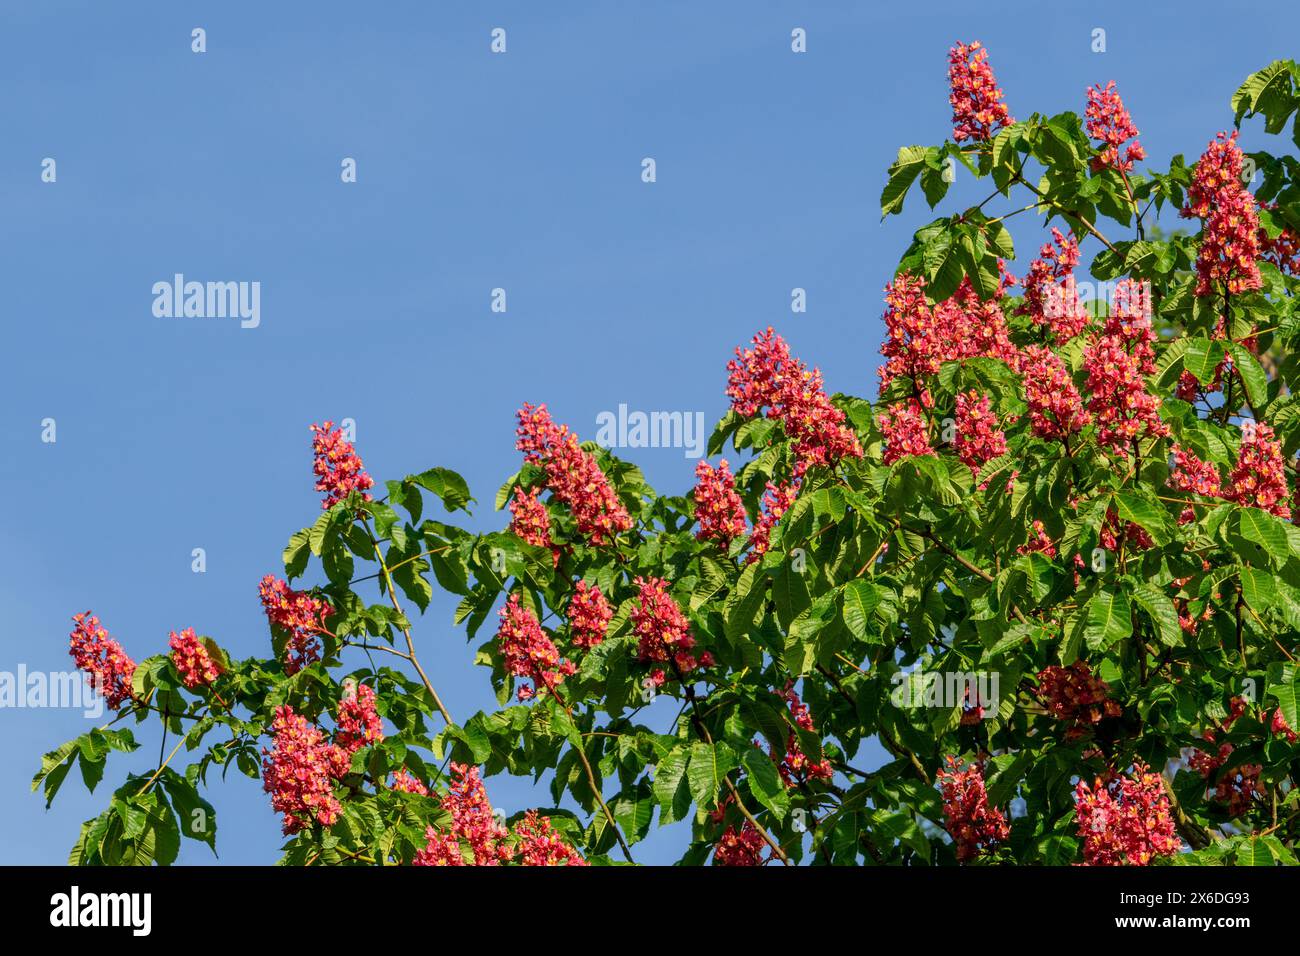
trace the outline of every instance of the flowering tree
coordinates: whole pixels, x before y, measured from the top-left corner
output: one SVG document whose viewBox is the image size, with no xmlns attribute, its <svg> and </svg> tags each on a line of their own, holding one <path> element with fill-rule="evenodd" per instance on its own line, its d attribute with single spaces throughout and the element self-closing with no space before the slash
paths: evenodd
<svg viewBox="0 0 1300 956">
<path fill-rule="evenodd" d="M 931 208 L 943 201 L 958 165 L 991 186 L 985 201 L 919 228 L 886 290 L 878 401 L 834 395 L 771 328 L 755 336 L 726 367 L 730 408 L 709 441 L 714 460 L 729 443 L 743 466 L 701 461 L 689 496 L 658 496 L 635 467 L 580 439 L 539 404 L 518 411 L 519 470 L 495 495 L 512 517 L 506 530 L 476 535 L 448 522 L 474 501 L 460 476 L 439 467 L 375 486 L 351 442 L 329 422 L 312 427 L 320 517 L 290 537 L 279 575 L 261 579 L 271 655 L 236 661 L 191 628 L 171 635 L 170 650 L 135 663 L 93 614 L 76 615 L 71 651 L 119 717 L 47 754 L 34 783 L 51 800 L 75 762 L 93 790 L 110 752 L 139 746 L 124 722 L 158 720 L 177 743 L 152 774 L 128 777 L 75 841 L 72 863 L 171 862 L 182 836 L 214 843 L 215 813 L 199 791 L 232 765 L 262 782 L 286 834 L 285 863 L 576 864 L 629 860 L 654 823 L 692 822 L 684 864 L 1294 863 L 1300 816 L 1296 776 L 1300 545 L 1292 487 L 1300 438 L 1294 311 L 1300 228 L 1300 161 L 1240 150 L 1235 132 L 1214 134 L 1198 161 L 1151 168 L 1114 83 L 1086 90 L 1083 112 L 1013 119 L 980 43 L 950 51 L 952 138 L 938 146 L 901 148 L 882 196 L 882 214 L 898 213 L 917 179 Z M 436 587 L 461 597 L 457 612 L 499 696 L 497 712 L 451 715 L 421 661 L 411 610 L 425 611 Z M 1277 134 L 1300 107 L 1300 66 L 1280 61 L 1249 77 L 1231 100 L 1237 123 L 1257 115 Z M 546 777 L 554 805 L 509 818 L 493 811 L 484 781 L 502 773 Z M 1035 258 L 1017 256 L 1005 221 L 1035 211 L 1051 230 Z M 642 711 L 664 696 L 678 715 L 668 733 L 649 729 Z M 1197 233 L 1159 231 L 1152 214 L 1175 209 Z M 865 770 L 859 750 L 874 738 L 891 759 Z M 320 586 L 296 585 L 314 565 Z"/>
</svg>

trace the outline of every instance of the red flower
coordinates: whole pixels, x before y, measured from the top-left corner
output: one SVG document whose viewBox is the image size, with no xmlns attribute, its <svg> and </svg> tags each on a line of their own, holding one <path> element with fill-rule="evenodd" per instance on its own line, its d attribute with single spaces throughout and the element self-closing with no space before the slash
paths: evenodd
<svg viewBox="0 0 1300 956">
<path fill-rule="evenodd" d="M 1209 145 L 1196 165 L 1187 196 L 1188 205 L 1181 211 L 1181 216 L 1205 219 L 1196 266 L 1198 278 L 1195 294 L 1201 297 L 1221 291 L 1233 296 L 1262 286 L 1258 263 L 1263 253 L 1256 202 L 1242 182 L 1244 159 L 1235 130 L 1230 136 L 1222 132 Z"/>
<path fill-rule="evenodd" d="M 798 734 L 792 730 L 788 734 L 786 752 L 782 760 L 776 751 L 770 752 L 780 774 L 788 789 L 812 780 L 827 781 L 833 779 L 833 768 L 826 758 L 814 762 L 805 754 L 800 746 Z M 815 732 L 815 726 L 808 706 L 801 701 L 799 696 L 793 689 L 793 681 L 788 680 L 783 690 L 777 694 L 788 704 L 790 717 L 797 728 L 809 732 Z"/>
<path fill-rule="evenodd" d="M 1030 346 L 1025 350 L 1024 383 L 1032 430 L 1035 435 L 1052 440 L 1061 440 L 1080 430 L 1090 422 L 1091 416 L 1082 406 L 1081 398 L 1060 358 L 1049 349 L 1039 346 Z"/>
<path fill-rule="evenodd" d="M 722 459 L 716 470 L 703 460 L 699 461 L 696 467 L 697 482 L 694 491 L 695 513 L 699 528 L 696 534 L 697 540 L 715 540 L 725 551 L 734 539 L 744 534 L 747 526 L 747 515 L 740 497 L 734 489 L 734 478 L 729 469 L 726 459 Z"/>
<path fill-rule="evenodd" d="M 1071 724 L 1066 734 L 1066 739 L 1074 739 L 1084 735 L 1089 725 L 1097 724 L 1104 718 L 1116 717 L 1123 713 L 1119 703 L 1109 698 L 1109 687 L 1105 682 L 1094 676 L 1087 662 L 1077 661 L 1067 667 L 1051 665 L 1038 673 L 1039 688 L 1037 694 L 1039 700 L 1053 717 Z"/>
<path fill-rule="evenodd" d="M 672 660 L 683 676 L 701 666 L 709 666 L 704 658 L 698 659 L 691 653 L 696 643 L 690 631 L 689 622 L 669 593 L 667 582 L 660 578 L 637 577 L 634 582 L 638 588 L 638 603 L 631 611 L 630 615 L 634 632 L 638 638 L 638 660 L 649 663 L 666 663 Z"/>
<path fill-rule="evenodd" d="M 391 790 L 424 796 L 428 796 L 428 789 L 424 783 L 403 768 L 394 773 L 390 786 Z"/>
<path fill-rule="evenodd" d="M 1014 123 L 1003 100 L 1004 94 L 997 84 L 988 60 L 988 52 L 978 40 L 968 44 L 958 43 L 951 48 L 949 55 L 950 104 L 953 110 L 953 139 L 959 143 L 967 139 L 979 142 L 988 141 L 1000 127 Z"/>
<path fill-rule="evenodd" d="M 526 543 L 538 547 L 552 547 L 549 515 L 545 506 L 538 498 L 538 489 L 527 491 L 517 486 L 509 505 L 512 516 L 509 530 Z"/>
<path fill-rule="evenodd" d="M 579 580 L 569 604 L 568 612 L 570 631 L 570 639 L 574 646 L 585 649 L 593 648 L 603 642 L 609 622 L 613 615 L 613 611 L 599 587 Z"/>
<path fill-rule="evenodd" d="M 1056 546 L 1045 530 L 1045 524 L 1040 520 L 1034 520 L 1031 525 L 1032 537 L 1030 541 L 1016 549 L 1018 554 L 1037 553 L 1042 553 L 1051 560 L 1057 556 Z"/>
<path fill-rule="evenodd" d="M 452 781 L 448 792 L 441 800 L 442 808 L 452 815 L 452 823 L 449 832 L 441 832 L 430 826 L 426 830 L 426 847 L 417 853 L 413 865 L 465 865 L 462 844 L 469 850 L 471 865 L 496 866 L 509 860 L 512 854 L 507 839 L 509 832 L 495 817 L 477 768 L 452 762 Z"/>
<path fill-rule="evenodd" d="M 717 842 L 714 853 L 714 864 L 718 866 L 761 866 L 763 861 L 762 856 L 766 843 L 753 825 L 746 820 L 739 831 L 733 826 L 727 828 Z"/>
<path fill-rule="evenodd" d="M 1135 762 L 1133 777 L 1115 777 L 1105 784 L 1099 778 L 1091 789 L 1082 779 L 1076 786 L 1076 819 L 1079 837 L 1083 840 L 1084 866 L 1147 865 L 1156 857 L 1173 855 L 1181 849 L 1181 842 L 1176 834 L 1168 799 L 1159 774 L 1153 773 L 1142 762 Z"/>
<path fill-rule="evenodd" d="M 264 790 L 272 795 L 272 808 L 283 815 L 283 831 L 287 835 L 302 831 L 314 821 L 330 827 L 337 819 L 343 807 L 333 792 L 333 778 L 343 776 L 347 771 L 348 759 L 345 751 L 325 741 L 323 732 L 286 704 L 276 710 L 272 725 L 274 750 L 264 750 L 263 770 Z"/>
<path fill-rule="evenodd" d="M 1107 167 L 1126 173 L 1131 170 L 1135 162 L 1145 158 L 1144 149 L 1136 139 L 1139 133 L 1115 88 L 1113 79 L 1104 88 L 1095 85 L 1087 90 L 1088 104 L 1085 111 L 1087 132 L 1090 138 L 1101 141 L 1102 145 L 1099 155 L 1092 158 L 1091 165 L 1094 172 Z M 1120 147 L 1130 140 L 1134 141 L 1126 147 L 1122 160 L 1120 156 Z"/>
<path fill-rule="evenodd" d="M 760 559 L 770 547 L 770 533 L 787 510 L 792 506 L 797 496 L 799 485 L 797 481 L 779 486 L 769 481 L 762 501 L 762 510 L 756 521 L 749 540 L 750 550 L 746 561 L 751 563 Z"/>
<path fill-rule="evenodd" d="M 1078 298 L 1073 271 L 1079 260 L 1079 248 L 1077 240 L 1053 227 L 1052 234 L 1056 247 L 1049 243 L 1041 246 L 1039 259 L 1034 259 L 1023 281 L 1024 291 L 1023 302 L 1017 314 L 1028 315 L 1035 324 L 1048 326 L 1052 330 L 1055 342 L 1060 345 L 1082 332 L 1091 320 L 1090 314 Z"/>
<path fill-rule="evenodd" d="M 1239 504 L 1263 509 L 1285 520 L 1291 517 L 1289 502 L 1290 494 L 1285 473 L 1285 467 L 1280 444 L 1274 437 L 1273 429 L 1268 425 L 1247 420 L 1242 425 L 1242 437 L 1237 462 L 1228 479 L 1228 485 L 1223 497 Z"/>
<path fill-rule="evenodd" d="M 997 425 L 997 417 L 992 413 L 990 398 L 973 390 L 957 396 L 956 403 L 954 450 L 960 459 L 977 475 L 982 465 L 1007 451 L 1005 434 Z"/>
<path fill-rule="evenodd" d="M 556 646 L 543 630 L 533 611 L 521 605 L 518 593 L 511 595 L 506 605 L 499 612 L 501 621 L 497 634 L 497 642 L 507 674 L 532 680 L 534 686 L 521 685 L 517 694 L 519 701 L 531 699 L 540 686 L 552 691 L 563 682 L 564 678 L 576 672 L 576 667 L 569 661 L 562 659 Z"/>
<path fill-rule="evenodd" d="M 328 509 L 354 491 L 362 492 L 362 499 L 369 502 L 373 497 L 366 491 L 374 485 L 373 479 L 365 472 L 362 461 L 355 451 L 353 444 L 345 439 L 341 429 L 335 430 L 333 422 L 328 420 L 321 424 L 312 424 L 309 429 L 313 432 L 314 473 L 317 477 L 316 490 L 326 493 L 321 506 Z"/>
<path fill-rule="evenodd" d="M 1100 335 L 1085 351 L 1083 360 L 1090 396 L 1087 409 L 1096 419 L 1098 445 L 1109 448 L 1122 458 L 1127 458 L 1130 443 L 1141 438 L 1166 436 L 1170 431 L 1159 416 L 1160 399 L 1146 390 L 1144 376 L 1155 372 L 1154 343 L 1155 336 L 1148 311 L 1148 295 L 1138 283 L 1125 278 L 1115 289 L 1113 306 Z"/>
<path fill-rule="evenodd" d="M 958 862 L 968 862 L 983 853 L 989 852 L 1009 837 L 1009 827 L 1002 811 L 989 806 L 981 764 L 975 763 L 963 770 L 955 757 L 948 756 L 948 771 L 941 770 L 937 776 L 942 795 L 946 829 L 954 841 Z"/>
<path fill-rule="evenodd" d="M 353 686 L 345 681 L 346 691 L 340 703 L 337 719 L 337 744 L 350 755 L 367 745 L 383 741 L 382 721 L 375 708 L 376 698 L 373 688 L 364 684 Z"/>
<path fill-rule="evenodd" d="M 518 841 L 515 850 L 520 866 L 588 866 L 587 861 L 553 829 L 549 818 L 541 816 L 534 810 L 530 810 L 514 829 Z"/>
<path fill-rule="evenodd" d="M 287 632 L 288 638 L 285 650 L 286 657 L 284 664 L 286 673 L 292 675 L 309 664 L 320 659 L 320 646 L 319 635 L 326 633 L 325 621 L 334 611 L 325 600 L 315 598 L 305 592 L 293 591 L 286 582 L 267 574 L 259 584 L 259 595 L 270 624 Z"/>
<path fill-rule="evenodd" d="M 594 545 L 605 544 L 615 535 L 632 527 L 632 520 L 593 456 L 581 448 L 577 436 L 564 426 L 554 424 L 544 404 L 536 407 L 526 403 L 518 412 L 517 449 L 524 452 L 526 462 L 540 464 L 544 469 L 547 486 L 556 498 L 570 509 L 575 519 L 578 531 Z"/>
<path fill-rule="evenodd" d="M 75 627 L 70 636 L 70 653 L 77 668 L 85 672 L 92 686 L 103 695 L 109 708 L 115 710 L 132 697 L 132 681 L 136 664 L 100 624 L 99 619 L 88 611 L 74 616 Z"/>
<path fill-rule="evenodd" d="M 889 408 L 878 417 L 878 424 L 885 437 L 885 446 L 882 456 L 882 463 L 889 465 L 906 457 L 934 455 L 934 451 L 929 442 L 928 425 L 921 405 L 914 397 Z"/>
<path fill-rule="evenodd" d="M 169 645 L 172 651 L 171 657 L 185 687 L 192 690 L 200 686 L 211 684 L 221 673 L 219 665 L 210 655 L 206 646 L 198 639 L 193 628 L 186 628 L 178 634 L 174 632 L 170 633 Z"/>
</svg>

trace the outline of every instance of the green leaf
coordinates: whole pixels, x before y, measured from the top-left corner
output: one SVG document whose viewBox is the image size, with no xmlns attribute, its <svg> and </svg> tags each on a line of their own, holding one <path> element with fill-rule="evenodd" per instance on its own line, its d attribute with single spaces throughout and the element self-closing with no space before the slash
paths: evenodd
<svg viewBox="0 0 1300 956">
<path fill-rule="evenodd" d="M 466 506 L 473 500 L 466 482 L 459 474 L 446 468 L 436 467 L 411 477 L 412 480 L 441 499 L 446 511 L 467 510 Z"/>
<path fill-rule="evenodd" d="M 927 148 L 920 146 L 908 146 L 900 148 L 897 158 L 887 171 L 888 181 L 881 194 L 881 209 L 882 219 L 892 213 L 901 213 L 907 191 L 925 166 Z"/>
<path fill-rule="evenodd" d="M 1182 632 L 1179 622 L 1177 611 L 1170 597 L 1149 583 L 1141 583 L 1132 588 L 1132 599 L 1151 619 L 1158 641 L 1167 646 L 1178 646 L 1182 644 Z"/>
<path fill-rule="evenodd" d="M 1116 642 L 1130 635 L 1132 630 L 1131 608 L 1127 598 L 1123 594 L 1101 589 L 1088 603 L 1084 639 L 1092 650 L 1104 650 Z"/>
<path fill-rule="evenodd" d="M 742 758 L 751 793 L 779 819 L 783 819 L 789 809 L 789 798 L 787 790 L 771 758 L 756 748 L 748 748 Z"/>
</svg>

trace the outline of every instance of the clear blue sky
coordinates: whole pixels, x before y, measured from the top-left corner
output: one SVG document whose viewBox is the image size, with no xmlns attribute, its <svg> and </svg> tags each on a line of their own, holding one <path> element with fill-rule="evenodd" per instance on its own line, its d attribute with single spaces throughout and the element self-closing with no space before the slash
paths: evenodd
<svg viewBox="0 0 1300 956">
<path fill-rule="evenodd" d="M 192 625 L 242 656 L 264 652 L 269 638 L 255 590 L 293 531 L 316 518 L 307 424 L 351 416 L 368 470 L 382 480 L 441 464 L 463 473 L 482 502 L 475 527 L 500 527 L 492 493 L 517 466 L 512 415 L 522 401 L 548 401 L 556 417 L 592 438 L 600 410 L 703 410 L 710 425 L 724 410 L 725 363 L 733 347 L 770 322 L 837 390 L 874 397 L 882 290 L 914 228 L 932 216 L 915 194 L 902 217 L 879 223 L 878 194 L 898 145 L 939 143 L 949 131 L 945 51 L 955 39 L 983 39 L 1014 114 L 1083 109 L 1085 85 L 1114 78 L 1156 163 L 1181 150 L 1191 159 L 1231 120 L 1227 98 L 1249 71 L 1296 51 L 1297 12 L 1253 4 L 1225 17 L 1222 4 L 516 3 L 67 3 L 29 0 L 0 7 L 0 71 L 5 87 L 0 165 L 5 316 L 0 381 L 0 489 L 7 504 L 0 528 L 0 669 L 66 670 L 69 616 L 91 607 L 137 660 L 164 649 L 168 631 Z M 0 710 L 0 863 L 62 863 L 82 821 L 100 808 L 73 773 L 51 812 L 27 788 L 41 753 L 92 725 L 74 711 Z M 219 813 L 221 862 L 270 863 L 278 856 L 279 828 L 258 783 L 234 774 L 209 794 Z M 153 317 L 151 285 L 180 272 L 193 279 L 261 282 L 261 324 Z M 421 652 L 454 714 L 495 706 L 489 685 L 442 601 L 417 626 Z M 693 466 L 677 448 L 625 451 L 661 489 L 684 492 Z M 510 812 L 549 800 L 522 781 L 493 777 L 489 793 Z M 112 761 L 103 788 L 156 758 L 157 728 L 146 724 L 139 758 Z M 670 862 L 685 842 L 681 830 L 655 836 L 638 857 Z M 211 862 L 207 847 L 186 841 L 181 862 Z M 491 28 L 507 29 L 508 54 L 489 53 Z M 790 289 L 807 288 L 808 313 L 790 314 Z M 791 28 L 808 30 L 808 54 L 790 52 Z M 342 158 L 357 159 L 359 183 L 340 183 Z M 507 289 L 508 313 L 489 311 L 492 288 Z M 207 53 L 190 52 L 192 28 L 207 29 Z M 641 159 L 656 158 L 658 182 L 641 183 Z M 190 572 L 194 547 L 207 549 L 208 573 Z M 1107 30 L 1107 53 L 1090 52 L 1092 28 Z M 43 158 L 57 160 L 57 184 L 40 182 Z M 40 442 L 45 417 L 57 419 L 57 444 Z"/>
</svg>

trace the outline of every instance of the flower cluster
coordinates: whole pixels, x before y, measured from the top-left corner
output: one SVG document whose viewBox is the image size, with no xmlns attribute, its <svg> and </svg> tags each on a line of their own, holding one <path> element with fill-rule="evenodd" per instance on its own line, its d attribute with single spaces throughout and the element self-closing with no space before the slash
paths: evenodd
<svg viewBox="0 0 1300 956">
<path fill-rule="evenodd" d="M 746 561 L 751 563 L 760 559 L 769 549 L 771 532 L 796 499 L 799 485 L 798 481 L 779 485 L 768 481 L 761 505 L 761 511 L 754 525 L 749 541 L 749 553 Z"/>
<path fill-rule="evenodd" d="M 749 348 L 736 347 L 736 358 L 729 361 L 727 395 L 732 401 L 731 408 L 743 417 L 753 416 L 766 408 L 765 417 L 781 421 L 788 437 L 792 439 L 796 458 L 795 477 L 801 476 L 812 466 L 833 467 L 842 459 L 861 457 L 862 451 L 856 435 L 845 423 L 845 414 L 833 405 L 824 390 L 821 373 L 816 367 L 809 371 L 803 362 L 791 356 L 788 344 L 770 326 L 765 332 L 755 335 Z"/>
<path fill-rule="evenodd" d="M 1009 837 L 1010 831 L 1006 818 L 1002 811 L 989 806 L 982 766 L 978 762 L 964 769 L 954 757 L 947 757 L 948 769 L 939 771 L 937 777 L 941 790 L 946 829 L 954 841 L 958 862 L 967 862 L 991 850 Z"/>
<path fill-rule="evenodd" d="M 1091 673 L 1088 663 L 1076 661 L 1067 667 L 1051 665 L 1038 673 L 1039 687 L 1037 693 L 1039 700 L 1053 717 L 1072 724 L 1066 735 L 1066 739 L 1074 739 L 1086 733 L 1088 726 L 1097 724 L 1104 718 L 1118 717 L 1121 713 L 1120 703 L 1109 698 L 1109 685 Z"/>
<path fill-rule="evenodd" d="M 520 603 L 519 594 L 511 594 L 507 604 L 498 612 L 501 620 L 496 637 L 506 673 L 533 681 L 533 686 L 521 685 L 517 693 L 519 701 L 528 700 L 535 696 L 538 687 L 544 687 L 552 691 L 562 683 L 564 679 L 577 671 L 573 663 L 561 657 L 555 644 L 545 633 L 533 611 Z"/>
<path fill-rule="evenodd" d="M 313 820 L 325 826 L 333 825 L 343 808 L 333 791 L 333 779 L 346 773 L 349 761 L 345 751 L 327 741 L 322 731 L 286 704 L 276 709 L 272 725 L 274 749 L 264 750 L 263 771 L 264 790 L 272 795 L 272 808 L 283 815 L 283 831 L 287 836 L 308 828 Z"/>
<path fill-rule="evenodd" d="M 1285 473 L 1285 466 L 1280 443 L 1275 439 L 1273 429 L 1268 425 L 1247 420 L 1242 425 L 1242 437 L 1236 464 L 1229 477 L 1225 498 L 1242 505 L 1263 509 L 1281 518 L 1288 519 L 1292 516 L 1289 502 L 1290 494 Z"/>
<path fill-rule="evenodd" d="M 495 866 L 508 861 L 513 856 L 508 841 L 509 831 L 497 821 L 483 785 L 478 768 L 452 762 L 452 780 L 448 792 L 441 800 L 441 807 L 452 815 L 450 830 L 444 833 L 431 826 L 426 829 L 426 847 L 416 854 L 412 864 L 424 866 L 467 864 L 461 847 L 468 849 L 470 865 Z"/>
<path fill-rule="evenodd" d="M 337 718 L 337 730 L 336 743 L 350 755 L 363 747 L 383 740 L 382 721 L 376 710 L 376 696 L 373 688 L 364 684 L 354 685 L 349 684 L 340 703 Z"/>
<path fill-rule="evenodd" d="M 1121 522 L 1116 508 L 1108 508 L 1099 531 L 1098 541 L 1102 548 L 1111 551 L 1118 551 L 1122 543 L 1133 551 L 1143 551 L 1153 546 L 1154 542 L 1149 533 L 1134 521 Z"/>
<path fill-rule="evenodd" d="M 545 506 L 538 498 L 539 491 L 535 489 L 527 491 L 517 486 L 509 505 L 512 517 L 509 530 L 527 544 L 535 546 L 548 548 L 552 546 L 549 515 Z"/>
<path fill-rule="evenodd" d="M 1057 548 L 1051 537 L 1047 534 L 1043 521 L 1035 519 L 1031 524 L 1031 539 L 1025 544 L 1017 547 L 1017 554 L 1041 553 L 1051 560 L 1057 556 Z"/>
<path fill-rule="evenodd" d="M 1159 774 L 1151 772 L 1145 764 L 1135 761 L 1132 776 L 1113 777 L 1107 782 L 1097 779 L 1092 788 L 1080 779 L 1075 789 L 1077 833 L 1083 842 L 1084 863 L 1091 866 L 1148 865 L 1155 857 L 1172 855 L 1182 848 L 1177 836 L 1168 798 Z"/>
<path fill-rule="evenodd" d="M 171 657 L 185 687 L 192 690 L 198 687 L 210 684 L 217 679 L 221 672 L 219 665 L 196 635 L 193 628 L 185 628 L 179 634 L 171 631 L 169 642 Z"/>
<path fill-rule="evenodd" d="M 720 866 L 760 866 L 763 862 L 762 858 L 765 842 L 755 827 L 746 820 L 738 831 L 733 825 L 724 831 L 715 846 L 714 855 L 714 864 Z"/>
<path fill-rule="evenodd" d="M 328 420 L 321 424 L 312 424 L 309 429 L 313 432 L 314 472 L 317 478 L 316 490 L 326 493 L 321 506 L 328 509 L 355 491 L 361 492 L 365 501 L 370 501 L 373 497 L 366 491 L 374 486 L 373 479 L 365 472 L 363 464 L 352 443 L 346 440 L 342 429 L 335 429 L 333 422 Z"/>
<path fill-rule="evenodd" d="M 690 631 L 689 622 L 669 593 L 667 582 L 662 579 L 637 577 L 634 582 L 638 589 L 638 602 L 630 613 L 634 633 L 638 639 L 638 659 L 648 663 L 673 663 L 683 676 L 700 667 L 712 666 L 713 656 L 707 652 L 697 658 L 692 652 L 696 642 Z M 651 672 L 650 678 L 657 685 L 663 684 L 666 675 L 660 667 Z"/>
<path fill-rule="evenodd" d="M 423 782 L 403 767 L 393 774 L 390 788 L 395 791 L 426 796 L 428 795 L 428 788 Z"/>
<path fill-rule="evenodd" d="M 1087 90 L 1088 103 L 1085 112 L 1087 133 L 1089 137 L 1102 143 L 1100 153 L 1091 159 L 1091 166 L 1094 172 L 1109 167 L 1123 173 L 1130 172 L 1135 162 L 1145 159 L 1145 150 L 1136 139 L 1139 133 L 1121 99 L 1112 80 L 1103 88 L 1095 84 Z M 1121 159 L 1120 148 L 1130 140 L 1134 140 L 1127 145 Z"/>
<path fill-rule="evenodd" d="M 1085 350 L 1083 360 L 1090 396 L 1087 409 L 1097 420 L 1097 444 L 1108 448 L 1127 459 L 1129 443 L 1144 437 L 1162 437 L 1169 434 L 1169 428 L 1160 418 L 1160 399 L 1146 390 L 1144 376 L 1155 372 L 1154 335 L 1148 310 L 1149 297 L 1141 286 L 1125 278 L 1116 288 L 1112 310 L 1099 337 Z"/>
<path fill-rule="evenodd" d="M 568 613 L 570 629 L 570 639 L 574 646 L 585 649 L 596 647 L 603 642 L 613 611 L 600 588 L 594 585 L 589 586 L 585 581 L 578 581 L 569 604 Z"/>
<path fill-rule="evenodd" d="M 325 621 L 334 611 L 325 600 L 291 589 L 285 581 L 268 574 L 259 583 L 259 596 L 270 623 L 287 633 L 285 672 L 291 675 L 320 658 L 321 650 L 319 636 L 326 633 Z"/>
<path fill-rule="evenodd" d="M 777 760 L 779 773 L 788 788 L 810 780 L 829 780 L 833 778 L 833 769 L 828 759 L 813 761 L 802 750 L 797 733 L 792 729 L 787 736 L 786 754 L 779 761 L 777 752 L 772 753 L 773 760 Z M 778 695 L 788 704 L 790 717 L 796 728 L 814 734 L 816 729 L 808 706 L 802 702 L 799 696 L 793 689 L 793 682 L 788 680 L 784 688 Z"/>
<path fill-rule="evenodd" d="M 1083 407 L 1081 398 L 1062 360 L 1047 347 L 1031 346 L 1024 351 L 1025 360 L 1023 365 L 1025 394 L 1030 416 L 1031 428 L 1035 435 L 1051 440 L 1064 440 L 1087 425 L 1091 420 L 1091 415 Z"/>
<path fill-rule="evenodd" d="M 997 300 L 981 301 L 968 280 L 964 278 L 951 298 L 932 306 L 928 300 L 924 281 L 906 271 L 901 273 L 885 288 L 886 311 L 882 317 L 887 332 L 879 352 L 887 361 L 878 371 L 882 393 L 896 378 L 908 378 L 912 383 L 915 396 L 926 409 L 934 405 L 926 379 L 939 371 L 944 362 L 976 357 L 999 358 L 1015 370 L 1020 365 L 1020 354 L 1010 339 L 1005 317 Z"/>
<path fill-rule="evenodd" d="M 1053 226 L 1052 234 L 1055 247 L 1049 243 L 1041 245 L 1039 258 L 1033 260 L 1022 282 L 1024 289 L 1023 300 L 1017 314 L 1028 315 L 1035 324 L 1049 326 L 1057 344 L 1063 344 L 1082 332 L 1090 322 L 1090 314 L 1078 297 L 1073 271 L 1079 262 L 1079 244 L 1073 236 L 1067 236 Z"/>
<path fill-rule="evenodd" d="M 978 40 L 968 44 L 958 42 L 950 49 L 948 75 L 950 87 L 950 102 L 953 112 L 953 139 L 959 143 L 969 139 L 976 142 L 989 141 L 1000 127 L 1015 123 L 1004 102 L 1004 93 L 997 83 L 988 60 L 988 52 Z"/>
<path fill-rule="evenodd" d="M 132 697 L 132 681 L 136 665 L 117 641 L 111 638 L 96 616 L 89 611 L 73 616 L 75 626 L 70 635 L 70 652 L 76 667 L 86 673 L 91 685 L 103 695 L 109 708 L 116 709 Z"/>
<path fill-rule="evenodd" d="M 588 866 L 587 861 L 553 829 L 550 818 L 541 816 L 536 810 L 529 810 L 513 830 L 517 841 L 513 849 L 519 864 L 525 866 Z"/>
<path fill-rule="evenodd" d="M 933 455 L 935 451 L 930 445 L 928 425 L 921 403 L 914 398 L 910 398 L 887 409 L 878 416 L 878 423 L 885 439 L 885 446 L 882 455 L 882 463 L 888 465 L 907 457 Z"/>
<path fill-rule="evenodd" d="M 544 404 L 536 407 L 526 403 L 518 410 L 517 449 L 524 452 L 526 462 L 542 465 L 545 473 L 547 486 L 556 498 L 572 511 L 579 532 L 595 545 L 603 545 L 611 537 L 632 527 L 631 518 L 593 456 L 581 448 L 577 436 L 565 426 L 555 424 Z"/>
<path fill-rule="evenodd" d="M 734 477 L 730 471 L 727 460 L 722 458 L 716 470 L 703 460 L 698 463 L 696 469 L 697 482 L 694 491 L 695 513 L 699 528 L 695 535 L 701 541 L 714 540 L 725 550 L 733 540 L 745 533 L 747 525 L 747 515 L 743 504 L 735 489 Z"/>
<path fill-rule="evenodd" d="M 1262 254 L 1259 220 L 1256 201 L 1243 182 L 1244 157 L 1237 143 L 1236 131 L 1230 136 L 1222 132 L 1209 145 L 1196 165 L 1187 196 L 1187 205 L 1180 213 L 1185 217 L 1196 217 L 1204 220 L 1201 245 L 1196 264 L 1198 280 L 1195 295 L 1204 296 L 1221 291 L 1230 296 L 1262 287 L 1258 261 Z"/>
<path fill-rule="evenodd" d="M 990 397 L 973 390 L 959 395 L 956 400 L 954 449 L 960 460 L 970 468 L 973 474 L 977 474 L 984 463 L 1005 453 L 1007 449 L 1005 434 L 997 425 L 997 417 L 992 413 Z"/>
</svg>

